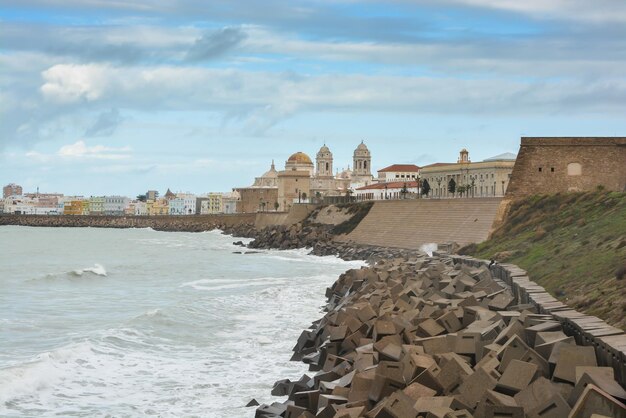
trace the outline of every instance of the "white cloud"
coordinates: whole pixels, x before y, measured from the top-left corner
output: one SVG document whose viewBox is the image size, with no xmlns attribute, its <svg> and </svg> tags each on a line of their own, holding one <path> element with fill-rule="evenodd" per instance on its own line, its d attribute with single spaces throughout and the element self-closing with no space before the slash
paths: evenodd
<svg viewBox="0 0 626 418">
<path fill-rule="evenodd" d="M 41 91 L 45 99 L 55 102 L 64 103 L 70 103 L 80 101 L 93 101 L 99 99 L 104 93 L 107 87 L 107 82 L 111 80 L 107 75 L 107 66 L 92 64 L 83 65 L 62 64 L 54 66 L 43 72 L 42 76 L 46 82 L 41 87 Z"/>
<path fill-rule="evenodd" d="M 82 139 L 73 144 L 65 145 L 60 148 L 57 153 L 58 157 L 66 158 L 83 159 L 87 158 L 96 159 L 117 160 L 130 158 L 131 148 L 127 146 L 118 148 L 108 147 L 101 145 L 97 145 L 89 147 Z"/>
</svg>

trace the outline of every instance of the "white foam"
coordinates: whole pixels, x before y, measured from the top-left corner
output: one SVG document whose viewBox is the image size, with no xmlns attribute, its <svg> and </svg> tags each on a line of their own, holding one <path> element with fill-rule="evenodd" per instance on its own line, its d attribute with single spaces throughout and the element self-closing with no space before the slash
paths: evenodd
<svg viewBox="0 0 626 418">
<path fill-rule="evenodd" d="M 434 243 L 428 243 L 421 246 L 420 246 L 419 250 L 426 253 L 430 256 L 432 257 L 434 251 L 437 251 L 438 247 L 438 244 Z"/>
<path fill-rule="evenodd" d="M 74 270 L 68 273 L 69 274 L 76 276 L 81 276 L 85 273 L 91 273 L 95 275 L 102 276 L 107 276 L 107 272 L 106 270 L 102 265 L 98 264 L 94 264 L 94 266 L 76 270 Z"/>
</svg>

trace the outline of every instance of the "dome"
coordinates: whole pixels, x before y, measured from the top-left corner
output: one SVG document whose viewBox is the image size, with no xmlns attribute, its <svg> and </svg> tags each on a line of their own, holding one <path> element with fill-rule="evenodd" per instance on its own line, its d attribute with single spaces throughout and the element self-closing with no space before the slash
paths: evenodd
<svg viewBox="0 0 626 418">
<path fill-rule="evenodd" d="M 369 150 L 362 140 L 362 142 L 357 146 L 357 147 L 354 152 L 354 155 L 357 156 L 369 156 L 370 153 Z"/>
<path fill-rule="evenodd" d="M 352 177 L 352 171 L 348 168 L 338 173 L 337 178 L 342 179 L 351 179 Z"/>
<path fill-rule="evenodd" d="M 464 148 L 459 152 L 464 153 L 468 153 L 468 150 L 465 148 Z"/>
<path fill-rule="evenodd" d="M 297 152 L 293 154 L 292 154 L 287 161 L 287 163 L 308 164 L 313 164 L 312 161 L 308 155 L 302 152 Z"/>
</svg>

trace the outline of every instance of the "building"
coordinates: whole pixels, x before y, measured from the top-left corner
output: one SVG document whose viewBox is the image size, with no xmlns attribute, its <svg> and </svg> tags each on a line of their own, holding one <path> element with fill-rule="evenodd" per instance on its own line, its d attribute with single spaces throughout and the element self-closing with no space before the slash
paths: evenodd
<svg viewBox="0 0 626 418">
<path fill-rule="evenodd" d="M 81 215 L 90 215 L 90 201 L 88 200 L 83 200 L 81 203 L 82 208 L 81 213 Z"/>
<path fill-rule="evenodd" d="M 83 199 L 79 197 L 67 197 L 64 202 L 63 214 L 68 215 L 79 216 L 83 214 Z"/>
<path fill-rule="evenodd" d="M 325 143 L 317 153 L 315 165 L 307 154 L 300 151 L 291 155 L 285 163 L 285 170 L 277 172 L 273 161 L 270 170 L 263 175 L 256 178 L 252 186 L 232 189 L 240 195 L 238 212 L 253 212 L 274 210 L 287 211 L 293 204 L 314 201 L 320 202 L 324 198 L 328 196 L 344 196 L 352 192 L 354 188 L 370 184 L 374 181 L 371 172 L 371 155 L 366 145 L 362 141 L 355 150 L 353 156 L 354 170 L 349 168 L 333 175 L 333 154 Z"/>
<path fill-rule="evenodd" d="M 134 203 L 134 216 L 144 216 L 148 215 L 147 204 L 147 202 L 137 201 L 135 202 Z"/>
<path fill-rule="evenodd" d="M 399 182 L 381 182 L 372 184 L 358 188 L 354 191 L 354 197 L 357 201 L 368 200 L 408 199 L 409 198 L 415 198 L 419 196 L 420 190 L 418 181 L 403 181 Z"/>
<path fill-rule="evenodd" d="M 204 215 L 224 213 L 223 198 L 223 193 L 209 193 L 208 195 L 203 197 L 199 197 L 196 204 L 197 208 L 197 212 L 196 213 Z"/>
<path fill-rule="evenodd" d="M 169 214 L 169 201 L 163 197 L 162 199 L 158 199 L 154 201 L 148 200 L 146 203 L 146 210 L 148 216 L 161 216 Z"/>
<path fill-rule="evenodd" d="M 12 196 L 19 196 L 23 194 L 23 190 L 22 187 L 16 184 L 12 183 L 9 184 L 3 187 L 3 198 L 6 198 Z"/>
<path fill-rule="evenodd" d="M 151 200 L 153 201 L 157 199 L 159 195 L 158 191 L 154 190 L 148 190 L 146 193 L 146 202 L 147 200 Z"/>
<path fill-rule="evenodd" d="M 232 214 L 237 213 L 237 206 L 240 201 L 240 196 L 238 192 L 230 192 L 232 193 L 227 193 L 223 195 L 222 200 L 223 206 L 223 210 L 225 214 Z"/>
<path fill-rule="evenodd" d="M 238 197 L 237 202 L 237 212 L 242 213 L 252 213 L 260 211 L 276 210 L 276 205 L 278 201 L 278 172 L 276 171 L 274 161 L 272 162 L 269 170 L 259 177 L 256 177 L 254 182 L 251 186 L 232 189 Z"/>
<path fill-rule="evenodd" d="M 26 215 L 31 215 L 36 214 L 35 204 L 32 199 L 19 195 L 12 195 L 4 198 L 4 207 L 3 211 L 7 214 Z"/>
<path fill-rule="evenodd" d="M 473 197 L 503 197 L 507 189 L 515 163 L 515 155 L 510 153 L 503 154 L 478 162 L 471 162 L 467 149 L 461 149 L 457 163 L 437 163 L 422 167 L 420 173 L 422 181 L 422 188 L 426 188 L 425 183 L 427 182 L 430 189 L 427 197 L 436 198 Z"/>
<path fill-rule="evenodd" d="M 626 137 L 522 137 L 518 157 L 512 173 L 511 182 L 507 192 L 507 197 L 518 197 L 537 194 L 549 194 L 576 191 L 594 191 L 600 186 L 607 190 L 618 191 L 626 191 Z"/>
<path fill-rule="evenodd" d="M 194 215 L 196 212 L 196 196 L 186 193 L 178 193 L 175 198 L 169 200 L 169 215 Z"/>
<path fill-rule="evenodd" d="M 103 210 L 104 208 L 103 214 L 110 216 L 122 216 L 125 214 L 125 210 L 129 203 L 130 199 L 126 197 L 122 196 L 105 196 L 104 199 Z"/>
<path fill-rule="evenodd" d="M 105 196 L 100 196 L 94 197 L 93 195 L 89 200 L 90 215 L 103 215 L 104 213 Z"/>
<path fill-rule="evenodd" d="M 391 182 L 414 181 L 418 181 L 420 174 L 420 167 L 412 164 L 395 164 L 377 171 L 378 175 L 378 182 Z"/>
</svg>

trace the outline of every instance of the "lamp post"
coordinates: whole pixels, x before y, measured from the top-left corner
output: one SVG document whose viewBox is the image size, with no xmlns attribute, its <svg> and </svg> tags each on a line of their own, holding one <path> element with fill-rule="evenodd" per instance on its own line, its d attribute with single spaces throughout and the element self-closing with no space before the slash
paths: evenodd
<svg viewBox="0 0 626 418">
<path fill-rule="evenodd" d="M 385 194 L 384 197 L 386 201 L 388 198 L 387 192 L 388 188 L 387 184 L 386 183 L 384 187 L 385 191 Z"/>
</svg>

